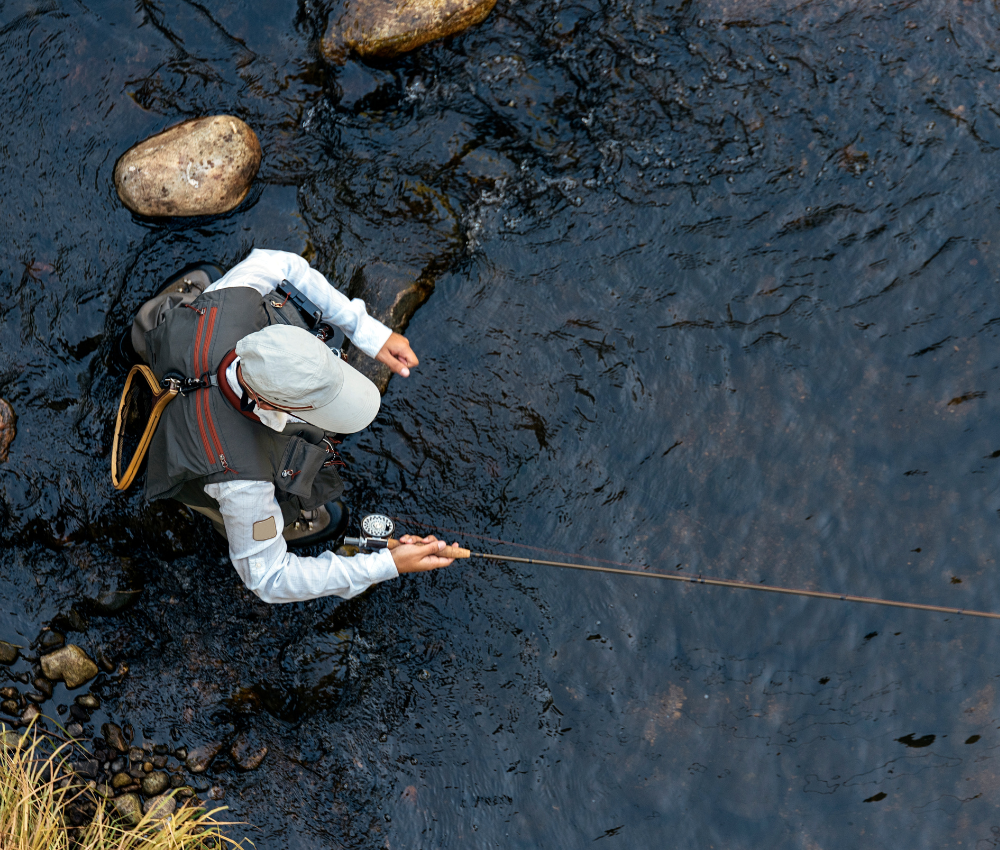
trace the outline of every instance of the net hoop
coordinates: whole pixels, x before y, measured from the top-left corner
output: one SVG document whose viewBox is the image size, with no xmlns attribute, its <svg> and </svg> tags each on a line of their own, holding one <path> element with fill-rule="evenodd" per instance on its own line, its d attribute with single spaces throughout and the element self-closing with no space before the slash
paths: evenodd
<svg viewBox="0 0 1000 850">
<path fill-rule="evenodd" d="M 178 394 L 178 390 L 172 386 L 166 389 L 162 388 L 151 370 L 146 365 L 136 365 L 129 371 L 118 407 L 112 446 L 111 471 L 112 483 L 115 489 L 121 491 L 126 490 L 133 482 L 144 460 L 157 425 L 165 407 Z M 133 455 L 124 471 L 119 474 L 120 448 L 124 438 L 123 429 L 127 425 L 125 415 L 126 407 L 135 382 L 145 382 L 152 395 L 152 404 L 148 419 Z"/>
</svg>

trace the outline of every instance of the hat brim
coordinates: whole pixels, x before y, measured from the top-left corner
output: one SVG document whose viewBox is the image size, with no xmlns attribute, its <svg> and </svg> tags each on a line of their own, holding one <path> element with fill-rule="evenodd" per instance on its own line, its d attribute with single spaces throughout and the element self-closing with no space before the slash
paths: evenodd
<svg viewBox="0 0 1000 850">
<path fill-rule="evenodd" d="M 303 420 L 333 433 L 348 434 L 363 430 L 374 420 L 380 408 L 381 396 L 374 383 L 341 359 L 340 365 L 343 377 L 343 385 L 335 400 L 324 406 L 295 412 Z"/>
</svg>

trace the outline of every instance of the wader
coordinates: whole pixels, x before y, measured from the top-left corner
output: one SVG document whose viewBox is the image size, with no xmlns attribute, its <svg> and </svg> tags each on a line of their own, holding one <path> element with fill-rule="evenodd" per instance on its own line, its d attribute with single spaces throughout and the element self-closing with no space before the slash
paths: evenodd
<svg viewBox="0 0 1000 850">
<path fill-rule="evenodd" d="M 290 422 L 281 434 L 260 423 L 252 414 L 240 410 L 239 402 L 225 381 L 225 369 L 233 359 L 236 343 L 246 335 L 278 322 L 308 329 L 296 307 L 261 295 L 250 287 L 236 287 L 203 293 L 220 274 L 209 274 L 214 268 L 202 266 L 177 276 L 139 309 L 132 326 L 130 341 L 137 355 L 148 363 L 158 380 L 170 375 L 198 383 L 197 388 L 186 390 L 166 408 L 149 449 L 145 490 L 146 499 L 173 498 L 208 517 L 225 538 L 225 529 L 218 503 L 203 491 L 206 483 L 234 480 L 272 481 L 285 525 L 283 536 L 291 543 L 307 543 L 346 523 L 346 509 L 337 501 L 344 488 L 335 466 L 341 462 L 333 447 L 331 435 L 308 423 Z"/>
</svg>

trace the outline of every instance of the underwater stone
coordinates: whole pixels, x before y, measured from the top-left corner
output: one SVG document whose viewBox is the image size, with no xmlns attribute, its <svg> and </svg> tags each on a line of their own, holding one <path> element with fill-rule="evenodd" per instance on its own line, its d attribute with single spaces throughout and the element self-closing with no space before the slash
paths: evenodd
<svg viewBox="0 0 1000 850">
<path fill-rule="evenodd" d="M 8 457 L 8 451 L 10 445 L 16 437 L 16 425 L 17 417 L 11 405 L 5 399 L 0 399 L 0 462 L 6 461 Z"/>
<path fill-rule="evenodd" d="M 375 262 L 367 265 L 353 275 L 348 288 L 348 297 L 362 299 L 367 305 L 369 315 L 377 319 L 395 332 L 402 333 L 415 312 L 429 297 L 433 290 L 433 284 L 426 276 L 414 274 L 387 263 Z M 372 359 L 353 346 L 347 354 L 347 362 L 371 380 L 378 388 L 383 395 L 392 374 L 387 366 Z"/>
<path fill-rule="evenodd" d="M 139 796 L 133 793 L 129 793 L 115 798 L 113 802 L 116 814 L 128 824 L 134 826 L 140 822 L 142 815 L 142 805 Z"/>
<path fill-rule="evenodd" d="M 191 750 L 185 762 L 187 769 L 193 773 L 202 773 L 207 770 L 210 763 L 222 748 L 222 742 L 212 742 Z"/>
<path fill-rule="evenodd" d="M 191 119 L 174 126 L 134 146 L 119 159 L 114 170 L 114 183 L 119 196 L 125 206 L 137 214 L 148 216 L 193 216 L 223 213 L 235 208 L 245 197 L 258 170 L 262 156 L 259 141 L 251 128 L 234 116 L 218 115 Z"/>
<path fill-rule="evenodd" d="M 65 639 L 64 635 L 56 631 L 49 630 L 42 633 L 38 644 L 42 652 L 49 652 L 65 645 Z"/>
<path fill-rule="evenodd" d="M 97 675 L 98 669 L 96 665 L 83 650 L 74 645 L 70 644 L 41 658 L 42 671 L 45 677 L 54 681 L 63 680 L 69 689 L 79 687 Z"/>
<path fill-rule="evenodd" d="M 5 641 L 0 641 L 0 664 L 8 665 L 14 663 L 17 659 L 19 655 L 19 648 L 16 646 Z"/>
<path fill-rule="evenodd" d="M 496 0 L 389 0 L 347 0 L 329 16 L 327 31 L 322 47 L 324 54 L 332 61 L 343 63 L 349 50 L 365 57 L 389 58 L 412 50 L 431 41 L 453 35 L 481 22 L 494 7 Z"/>
<path fill-rule="evenodd" d="M 36 705 L 32 704 L 25 709 L 21 716 L 22 723 L 26 725 L 30 723 L 40 716 L 41 712 Z"/>
<path fill-rule="evenodd" d="M 95 696 L 91 694 L 84 694 L 76 697 L 75 702 L 85 709 L 92 711 L 100 708 L 100 700 Z"/>
<path fill-rule="evenodd" d="M 230 754 L 235 764 L 242 770 L 251 771 L 259 767 L 268 751 L 268 747 L 264 744 L 255 739 L 254 735 L 244 731 L 239 734 L 231 746 Z"/>
<path fill-rule="evenodd" d="M 120 727 L 116 724 L 112 723 L 104 723 L 101 728 L 102 735 L 109 746 L 122 753 L 129 751 L 129 746 Z"/>
</svg>

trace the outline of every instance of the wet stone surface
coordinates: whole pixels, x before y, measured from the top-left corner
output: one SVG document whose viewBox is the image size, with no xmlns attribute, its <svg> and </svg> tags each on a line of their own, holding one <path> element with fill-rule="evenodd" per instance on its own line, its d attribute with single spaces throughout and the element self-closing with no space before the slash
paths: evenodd
<svg viewBox="0 0 1000 850">
<path fill-rule="evenodd" d="M 230 211 L 245 198 L 260 165 L 262 154 L 257 136 L 247 124 L 235 116 L 217 115 L 192 119 L 167 129 L 136 145 L 123 154 L 115 165 L 114 182 L 121 201 L 133 212 L 146 216 L 194 216 L 215 214 Z"/>
</svg>

